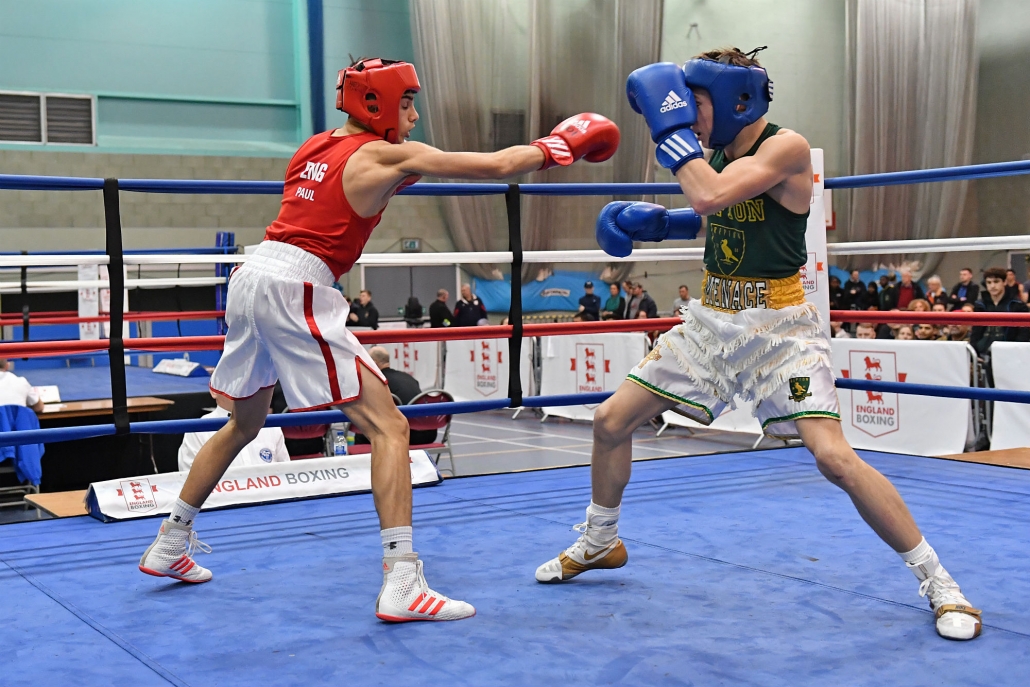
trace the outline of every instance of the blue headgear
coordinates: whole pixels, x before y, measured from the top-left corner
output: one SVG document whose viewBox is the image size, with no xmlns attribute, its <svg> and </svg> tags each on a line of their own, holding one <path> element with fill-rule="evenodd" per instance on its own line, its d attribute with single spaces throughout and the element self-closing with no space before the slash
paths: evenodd
<svg viewBox="0 0 1030 687">
<path fill-rule="evenodd" d="M 695 58 L 686 62 L 683 68 L 687 85 L 692 88 L 701 88 L 709 93 L 713 107 L 713 124 L 708 145 L 714 149 L 720 149 L 731 143 L 744 127 L 758 120 L 766 113 L 773 94 L 773 83 L 769 80 L 766 70 L 758 66 L 747 67 L 731 65 L 707 59 Z"/>
</svg>

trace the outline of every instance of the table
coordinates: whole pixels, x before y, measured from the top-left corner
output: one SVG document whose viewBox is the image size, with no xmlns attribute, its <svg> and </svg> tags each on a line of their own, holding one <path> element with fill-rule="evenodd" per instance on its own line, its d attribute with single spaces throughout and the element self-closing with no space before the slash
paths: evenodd
<svg viewBox="0 0 1030 687">
<path fill-rule="evenodd" d="M 99 399 L 84 401 L 72 401 L 60 403 L 45 404 L 43 411 L 39 415 L 40 420 L 59 419 L 108 415 L 112 415 L 112 399 Z M 175 401 L 149 396 L 127 398 L 128 413 L 145 413 L 163 410 L 174 404 Z"/>
<path fill-rule="evenodd" d="M 26 495 L 25 501 L 42 511 L 56 518 L 79 516 L 88 514 L 84 501 L 87 491 L 83 490 L 73 491 L 31 494 Z"/>
</svg>

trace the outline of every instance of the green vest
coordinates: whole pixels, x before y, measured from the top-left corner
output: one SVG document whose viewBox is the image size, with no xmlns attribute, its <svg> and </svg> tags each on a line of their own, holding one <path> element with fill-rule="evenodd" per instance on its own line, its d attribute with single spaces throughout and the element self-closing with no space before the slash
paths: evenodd
<svg viewBox="0 0 1030 687">
<path fill-rule="evenodd" d="M 798 214 L 787 210 L 765 192 L 753 198 L 736 204 L 708 216 L 704 260 L 707 271 L 714 274 L 741 277 L 785 278 L 796 274 L 807 261 L 805 235 L 809 212 Z M 762 143 L 777 132 L 780 126 L 769 123 L 754 144 L 744 155 L 754 155 Z M 708 163 L 720 174 L 728 163 L 723 150 L 716 150 Z"/>
</svg>

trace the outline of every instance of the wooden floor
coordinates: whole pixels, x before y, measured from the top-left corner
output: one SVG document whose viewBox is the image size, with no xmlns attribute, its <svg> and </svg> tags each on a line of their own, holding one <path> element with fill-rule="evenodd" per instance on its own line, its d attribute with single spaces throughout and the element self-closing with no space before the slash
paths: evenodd
<svg viewBox="0 0 1030 687">
<path fill-rule="evenodd" d="M 978 463 L 1025 469 L 1030 469 L 1030 448 L 1015 448 L 1013 449 L 975 452 L 937 456 L 937 458 L 966 462 Z"/>
</svg>

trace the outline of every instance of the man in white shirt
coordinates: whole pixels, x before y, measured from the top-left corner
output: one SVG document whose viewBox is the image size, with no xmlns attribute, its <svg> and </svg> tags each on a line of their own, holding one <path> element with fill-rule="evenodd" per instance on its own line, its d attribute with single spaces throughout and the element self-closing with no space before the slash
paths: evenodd
<svg viewBox="0 0 1030 687">
<path fill-rule="evenodd" d="M 36 389 L 24 378 L 7 371 L 8 363 L 6 359 L 0 358 L 0 406 L 7 405 L 17 405 L 31 408 L 37 413 L 42 412 L 44 405 Z"/>
<path fill-rule="evenodd" d="M 265 428 L 260 430 L 257 437 L 249 444 L 244 447 L 228 467 L 237 467 L 249 465 L 258 465 L 276 462 L 290 462 L 290 457 L 285 446 L 284 435 L 280 428 Z M 180 471 L 189 471 L 200 448 L 216 433 L 212 431 L 185 434 L 178 453 L 178 466 Z M 201 418 L 229 418 L 232 401 L 219 395 L 212 394 L 218 407 Z"/>
</svg>

